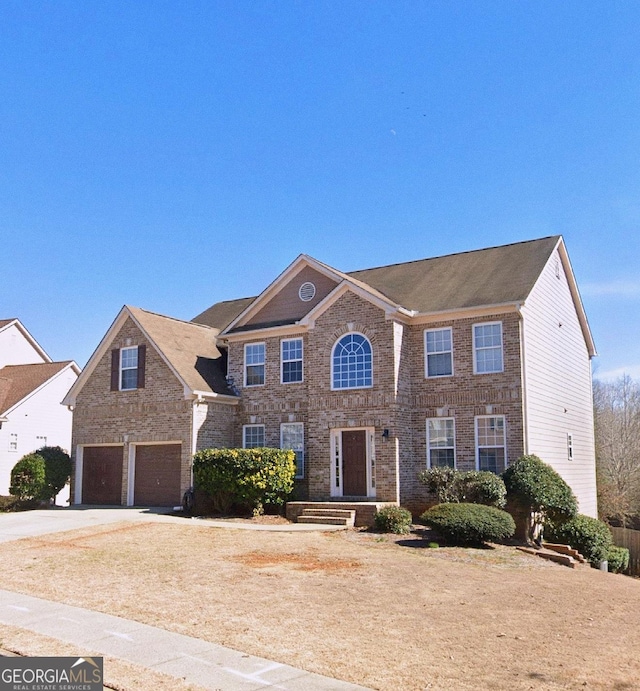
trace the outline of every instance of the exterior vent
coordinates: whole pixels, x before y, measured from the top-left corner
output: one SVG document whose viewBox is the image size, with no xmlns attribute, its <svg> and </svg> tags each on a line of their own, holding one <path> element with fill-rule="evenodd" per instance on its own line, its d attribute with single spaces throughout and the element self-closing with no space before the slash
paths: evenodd
<svg viewBox="0 0 640 691">
<path fill-rule="evenodd" d="M 302 301 L 306 302 L 312 300 L 315 296 L 316 292 L 316 288 L 314 284 L 310 282 L 305 282 L 300 286 L 299 291 L 299 297 Z"/>
</svg>

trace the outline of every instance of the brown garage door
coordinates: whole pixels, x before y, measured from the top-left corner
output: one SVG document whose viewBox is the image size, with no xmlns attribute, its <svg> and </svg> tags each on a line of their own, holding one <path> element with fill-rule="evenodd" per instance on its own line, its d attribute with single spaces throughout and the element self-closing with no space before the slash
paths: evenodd
<svg viewBox="0 0 640 691">
<path fill-rule="evenodd" d="M 180 481 L 181 459 L 181 444 L 168 444 L 164 445 L 136 445 L 135 462 L 134 504 L 148 506 L 173 506 L 181 504 Z"/>
<path fill-rule="evenodd" d="M 83 447 L 82 494 L 82 504 L 121 505 L 123 459 L 123 446 L 110 446 L 108 447 Z"/>
</svg>

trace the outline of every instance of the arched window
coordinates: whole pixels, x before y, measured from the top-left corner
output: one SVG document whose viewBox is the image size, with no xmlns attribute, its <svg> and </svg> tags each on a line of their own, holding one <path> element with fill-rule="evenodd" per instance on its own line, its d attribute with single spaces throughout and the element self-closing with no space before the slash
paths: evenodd
<svg viewBox="0 0 640 691">
<path fill-rule="evenodd" d="M 334 346 L 332 358 L 332 389 L 372 387 L 372 351 L 370 342 L 365 336 L 355 333 L 351 333 L 342 337 Z"/>
</svg>

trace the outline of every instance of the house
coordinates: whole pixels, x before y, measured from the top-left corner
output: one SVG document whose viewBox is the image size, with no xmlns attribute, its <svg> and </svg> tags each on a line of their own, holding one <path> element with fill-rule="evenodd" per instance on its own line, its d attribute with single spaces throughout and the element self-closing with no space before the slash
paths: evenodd
<svg viewBox="0 0 640 691">
<path fill-rule="evenodd" d="M 81 372 L 73 361 L 53 362 L 18 319 L 0 320 L 0 495 L 9 495 L 11 470 L 20 458 L 44 446 L 59 446 L 67 450 L 71 448 L 72 413 L 61 405 L 62 399 Z M 57 497 L 57 503 L 68 501 L 69 492 L 67 487 Z"/>
<path fill-rule="evenodd" d="M 217 303 L 187 323 L 128 307 L 123 309 L 64 402 L 74 407 L 75 502 L 134 503 L 177 503 L 191 482 L 191 454 L 207 446 L 282 446 L 297 451 L 297 496 L 312 500 L 397 502 L 416 512 L 424 508 L 425 493 L 417 474 L 428 466 L 448 465 L 461 469 L 485 469 L 499 473 L 523 453 L 537 454 L 559 472 L 576 492 L 582 514 L 597 515 L 590 361 L 596 351 L 563 238 L 553 237 L 347 273 L 301 254 L 257 297 Z M 108 498 L 97 487 L 109 487 Z"/>
</svg>

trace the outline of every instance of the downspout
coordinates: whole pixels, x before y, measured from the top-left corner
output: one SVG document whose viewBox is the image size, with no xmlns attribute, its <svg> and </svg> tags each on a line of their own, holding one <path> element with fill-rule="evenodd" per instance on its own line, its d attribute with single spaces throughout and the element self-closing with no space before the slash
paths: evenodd
<svg viewBox="0 0 640 691">
<path fill-rule="evenodd" d="M 519 318 L 519 331 L 520 353 L 521 384 L 522 396 L 522 410 L 523 432 L 523 454 L 528 455 L 529 451 L 528 422 L 527 390 L 526 369 L 525 345 L 524 330 L 524 317 L 521 304 L 517 304 L 516 308 Z"/>
</svg>

